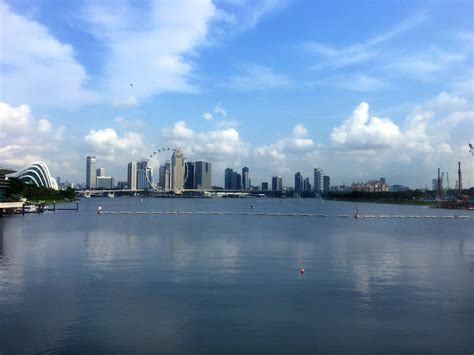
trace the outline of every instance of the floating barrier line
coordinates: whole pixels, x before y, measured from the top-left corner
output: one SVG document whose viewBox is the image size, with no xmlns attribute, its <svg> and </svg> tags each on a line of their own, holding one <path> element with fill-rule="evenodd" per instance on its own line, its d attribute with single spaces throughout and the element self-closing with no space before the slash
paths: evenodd
<svg viewBox="0 0 474 355">
<path fill-rule="evenodd" d="M 200 215 L 215 215 L 226 216 L 233 215 L 250 216 L 291 217 L 328 217 L 328 214 L 292 213 L 264 212 L 241 212 L 219 211 L 210 211 L 212 212 L 198 211 L 194 212 L 190 211 L 116 211 L 104 211 L 102 209 L 98 210 L 98 214 L 117 215 L 129 214 L 142 215 L 150 214 L 157 215 L 193 215 L 191 214 Z M 415 215 L 411 215 L 407 216 L 403 215 L 361 215 L 360 218 L 370 219 L 379 218 L 406 218 L 415 219 L 419 218 L 434 219 L 474 219 L 474 216 L 462 215 L 444 215 L 440 216 L 430 215 L 425 216 Z M 340 214 L 335 216 L 339 218 L 354 218 L 353 215 Z"/>
</svg>

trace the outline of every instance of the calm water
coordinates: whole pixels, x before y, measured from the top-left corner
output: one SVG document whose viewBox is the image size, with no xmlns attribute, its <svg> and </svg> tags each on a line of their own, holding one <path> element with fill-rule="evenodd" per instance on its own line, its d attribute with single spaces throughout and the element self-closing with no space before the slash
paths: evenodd
<svg viewBox="0 0 474 355">
<path fill-rule="evenodd" d="M 472 354 L 474 349 L 474 219 L 338 219 L 337 214 L 353 214 L 354 204 L 346 203 L 271 199 L 249 200 L 157 199 L 117 198 L 82 200 L 79 212 L 61 212 L 0 218 L 0 354 L 57 353 L 215 353 L 296 353 L 439 352 Z M 329 218 L 193 215 L 96 215 L 99 203 L 105 210 L 274 212 L 327 213 Z M 455 212 L 408 206 L 359 204 L 361 214 L 448 215 Z M 299 267 L 305 267 L 306 273 L 300 276 Z"/>
</svg>

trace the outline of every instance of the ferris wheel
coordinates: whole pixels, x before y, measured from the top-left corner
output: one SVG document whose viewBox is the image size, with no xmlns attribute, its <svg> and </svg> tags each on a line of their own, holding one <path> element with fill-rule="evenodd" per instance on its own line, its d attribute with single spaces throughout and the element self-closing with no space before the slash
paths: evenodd
<svg viewBox="0 0 474 355">
<path fill-rule="evenodd" d="M 156 150 L 149 154 L 146 160 L 146 180 L 149 187 L 155 191 L 160 190 L 172 190 L 173 170 L 170 164 L 163 164 L 163 157 L 170 153 L 170 161 L 172 155 L 178 151 L 182 153 L 180 149 L 176 147 L 173 148 L 169 147 L 164 147 Z M 184 186 L 188 178 L 189 170 L 188 164 L 186 158 L 183 153 L 182 157 L 184 166 L 183 183 L 183 187 L 174 190 L 181 190 Z M 165 177 L 160 177 L 159 181 L 153 181 L 153 174 L 159 170 L 161 165 L 165 166 Z M 163 185 L 160 184 L 161 181 Z"/>
</svg>

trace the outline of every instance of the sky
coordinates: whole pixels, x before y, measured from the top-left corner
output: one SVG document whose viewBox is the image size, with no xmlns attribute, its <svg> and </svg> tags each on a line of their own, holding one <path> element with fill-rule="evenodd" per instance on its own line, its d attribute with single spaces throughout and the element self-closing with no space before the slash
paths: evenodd
<svg viewBox="0 0 474 355">
<path fill-rule="evenodd" d="M 283 176 L 283 186 L 292 186 L 296 171 L 310 178 L 314 168 L 321 167 L 331 178 L 331 184 L 347 184 L 385 177 L 388 184 L 403 184 L 412 187 L 429 187 L 439 168 L 449 173 L 451 187 L 455 184 L 458 160 L 463 163 L 463 186 L 474 186 L 474 158 L 469 151 L 468 143 L 474 143 L 474 1 L 453 1 L 245 0 L 110 1 L 0 0 L 0 166 L 18 168 L 37 160 L 47 162 L 53 176 L 78 183 L 85 181 L 85 156 L 96 155 L 98 167 L 117 180 L 125 180 L 127 162 L 140 160 L 159 148 L 180 146 L 188 161 L 205 160 L 213 163 L 213 184 L 223 185 L 225 167 L 240 170 L 248 165 L 253 185 L 270 180 L 273 175 Z M 162 153 L 157 159 L 165 160 L 170 158 Z"/>
</svg>

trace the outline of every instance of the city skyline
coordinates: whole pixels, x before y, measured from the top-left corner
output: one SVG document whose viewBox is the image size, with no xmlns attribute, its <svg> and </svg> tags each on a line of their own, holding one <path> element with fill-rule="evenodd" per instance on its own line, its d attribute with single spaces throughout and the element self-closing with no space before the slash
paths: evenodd
<svg viewBox="0 0 474 355">
<path fill-rule="evenodd" d="M 189 161 L 207 161 L 213 163 L 213 180 L 216 185 L 224 185 L 223 169 L 249 167 L 256 185 L 276 175 L 290 182 L 297 171 L 309 177 L 314 167 L 324 167 L 335 185 L 386 176 L 396 183 L 421 188 L 431 184 L 438 168 L 456 177 L 458 160 L 463 163 L 465 188 L 474 184 L 474 163 L 467 144 L 474 141 L 472 12 L 474 5 L 471 1 L 441 2 L 420 1 L 403 3 L 283 1 L 195 2 L 96 2 L 18 1 L 0 0 L 2 42 L 0 52 L 0 163 L 18 169 L 35 161 L 45 161 L 54 173 L 69 181 L 84 182 L 84 156 L 92 155 L 102 162 L 109 176 L 125 180 L 124 163 L 147 155 L 160 146 L 182 146 Z"/>
</svg>

